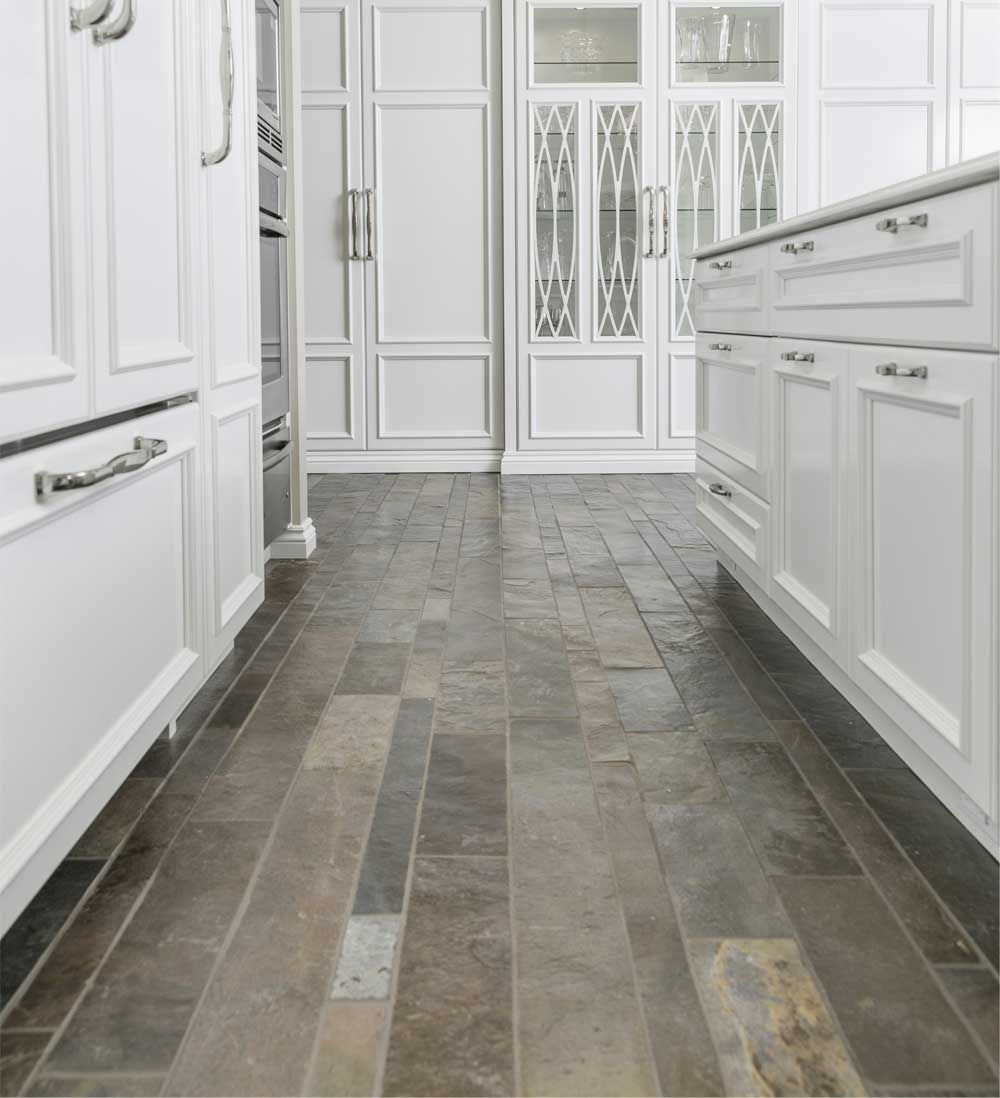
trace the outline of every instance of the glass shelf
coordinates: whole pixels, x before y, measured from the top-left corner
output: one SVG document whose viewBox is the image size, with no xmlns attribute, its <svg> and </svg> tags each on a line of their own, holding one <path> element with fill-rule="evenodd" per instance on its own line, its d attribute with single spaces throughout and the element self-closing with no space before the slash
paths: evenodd
<svg viewBox="0 0 1000 1098">
<path fill-rule="evenodd" d="M 677 83 L 773 83 L 781 80 L 782 41 L 782 8 L 778 6 L 747 6 L 719 7 L 699 6 L 678 7 L 676 11 L 674 46 L 674 78 Z"/>
<path fill-rule="evenodd" d="M 589 5 L 569 7 L 535 6 L 533 28 L 533 80 L 535 84 L 636 84 L 639 78 L 639 19 L 637 7 L 607 7 Z"/>
</svg>

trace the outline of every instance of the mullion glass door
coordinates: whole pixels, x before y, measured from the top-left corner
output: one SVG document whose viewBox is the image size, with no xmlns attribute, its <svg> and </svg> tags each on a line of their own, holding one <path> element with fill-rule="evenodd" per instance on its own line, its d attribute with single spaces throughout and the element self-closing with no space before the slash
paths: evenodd
<svg viewBox="0 0 1000 1098">
<path fill-rule="evenodd" d="M 578 138 L 579 112 L 576 104 L 533 103 L 531 107 L 533 128 L 532 215 L 530 221 L 533 288 L 532 335 L 534 339 L 577 339 L 579 335 L 578 252 L 579 187 L 578 182 Z"/>
<path fill-rule="evenodd" d="M 594 272 L 595 335 L 597 339 L 641 338 L 641 196 L 640 104 L 598 104 L 595 108 L 595 173 L 596 249 Z"/>
</svg>

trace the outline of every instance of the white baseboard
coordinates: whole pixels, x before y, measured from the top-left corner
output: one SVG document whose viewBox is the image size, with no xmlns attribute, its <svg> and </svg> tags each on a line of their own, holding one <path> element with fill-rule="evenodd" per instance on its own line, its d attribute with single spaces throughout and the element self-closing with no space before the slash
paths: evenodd
<svg viewBox="0 0 1000 1098">
<path fill-rule="evenodd" d="M 993 820 L 968 797 L 957 783 L 948 775 L 866 694 L 847 675 L 752 579 L 721 550 L 716 547 L 719 557 L 760 607 L 832 684 L 842 694 L 978 841 L 996 858 L 1000 859 L 1000 837 L 997 820 Z M 707 539 L 711 532 L 702 530 Z"/>
<path fill-rule="evenodd" d="M 307 517 L 303 524 L 290 524 L 282 534 L 278 535 L 270 545 L 270 559 L 306 559 L 312 554 L 316 547 L 316 532 L 311 519 Z"/>
<path fill-rule="evenodd" d="M 307 456 L 307 473 L 410 472 L 500 472 L 501 452 L 497 450 L 451 450 L 387 451 L 334 451 L 310 452 Z"/>
<path fill-rule="evenodd" d="M 505 452 L 501 465 L 501 473 L 509 475 L 542 474 L 635 473 L 689 473 L 695 470 L 695 455 L 693 450 L 626 451 L 561 451 Z"/>
</svg>

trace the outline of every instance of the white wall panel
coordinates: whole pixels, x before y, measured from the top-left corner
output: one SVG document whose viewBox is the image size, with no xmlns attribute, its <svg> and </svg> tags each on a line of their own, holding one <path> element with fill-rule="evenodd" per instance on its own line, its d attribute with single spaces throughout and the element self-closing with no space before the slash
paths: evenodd
<svg viewBox="0 0 1000 1098">
<path fill-rule="evenodd" d="M 1000 101 L 986 101 L 966 100 L 961 103 L 960 118 L 960 159 L 965 160 L 996 151 L 1000 148 Z"/>
<path fill-rule="evenodd" d="M 353 439 L 355 434 L 353 367 L 353 356 L 323 355 L 310 350 L 307 354 L 306 368 L 308 400 L 307 408 L 306 431 L 310 449 L 327 449 L 331 440 Z"/>
<path fill-rule="evenodd" d="M 934 79 L 934 7 L 928 3 L 905 6 L 859 3 L 851 5 L 824 6 L 822 10 L 821 86 L 827 89 L 893 88 L 927 86 Z"/>
<path fill-rule="evenodd" d="M 643 359 L 634 355 L 578 357 L 556 357 L 530 356 L 530 438 L 535 439 L 640 439 L 644 433 Z"/>
<path fill-rule="evenodd" d="M 379 438 L 484 439 L 491 438 L 494 400 L 490 381 L 491 365 L 489 356 L 444 358 L 438 354 L 397 356 L 379 355 L 377 389 Z"/>
<path fill-rule="evenodd" d="M 1000 3 L 994 0 L 966 0 L 960 6 L 960 52 L 959 75 L 961 86 L 966 88 L 1000 87 Z"/>
<path fill-rule="evenodd" d="M 375 9 L 375 90 L 380 91 L 407 90 L 437 91 L 452 90 L 485 90 L 488 82 L 488 51 L 487 16 L 484 6 L 456 3 L 434 7 L 377 5 Z"/>
<path fill-rule="evenodd" d="M 346 43 L 346 13 L 341 9 L 303 3 L 301 10 L 301 47 L 300 62 L 303 93 L 319 93 L 345 90 L 347 86 L 348 70 Z"/>
<path fill-rule="evenodd" d="M 696 401 L 696 368 L 694 355 L 670 354 L 669 359 L 669 413 L 666 421 L 669 425 L 669 437 L 674 438 L 694 438 L 696 431 L 695 409 Z"/>
</svg>

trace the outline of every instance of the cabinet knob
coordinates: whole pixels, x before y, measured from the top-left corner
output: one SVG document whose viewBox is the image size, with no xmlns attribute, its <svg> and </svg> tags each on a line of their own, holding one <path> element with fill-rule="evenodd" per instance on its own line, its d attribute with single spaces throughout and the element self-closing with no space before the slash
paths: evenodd
<svg viewBox="0 0 1000 1098">
<path fill-rule="evenodd" d="M 875 373 L 881 376 L 926 379 L 928 376 L 928 368 L 925 366 L 900 366 L 893 362 L 875 365 Z"/>
<path fill-rule="evenodd" d="M 924 213 L 901 218 L 889 217 L 876 222 L 876 231 L 885 232 L 896 234 L 900 228 L 911 227 L 928 227 L 928 215 Z"/>
<path fill-rule="evenodd" d="M 806 353 L 794 351 L 780 353 L 780 358 L 782 361 L 797 362 L 804 362 L 811 363 L 815 361 L 815 357 L 814 353 Z"/>
<path fill-rule="evenodd" d="M 814 241 L 810 240 L 801 242 L 787 242 L 781 245 L 780 252 L 787 254 L 797 254 L 801 252 L 810 252 L 814 251 Z"/>
</svg>

